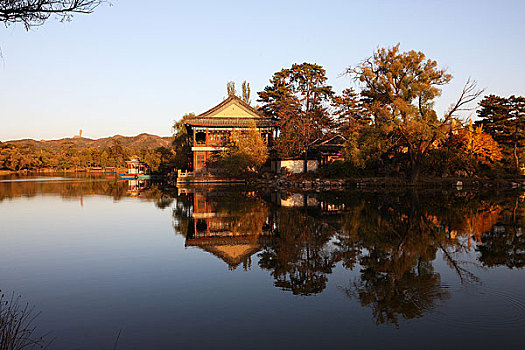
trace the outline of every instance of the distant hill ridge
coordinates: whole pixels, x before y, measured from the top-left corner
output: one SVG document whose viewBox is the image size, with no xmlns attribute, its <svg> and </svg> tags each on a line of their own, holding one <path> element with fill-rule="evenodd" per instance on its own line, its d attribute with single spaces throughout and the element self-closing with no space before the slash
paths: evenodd
<svg viewBox="0 0 525 350">
<path fill-rule="evenodd" d="M 143 133 L 136 136 L 127 136 L 117 135 L 109 137 L 97 139 L 92 139 L 81 137 L 66 138 L 55 140 L 43 140 L 39 141 L 31 139 L 16 140 L 3 142 L 5 144 L 12 144 L 19 147 L 30 146 L 37 148 L 37 149 L 46 148 L 58 149 L 66 145 L 73 145 L 79 149 L 91 147 L 97 148 L 99 149 L 112 146 L 118 142 L 121 146 L 133 149 L 155 149 L 159 147 L 169 147 L 171 143 L 172 138 Z"/>
</svg>

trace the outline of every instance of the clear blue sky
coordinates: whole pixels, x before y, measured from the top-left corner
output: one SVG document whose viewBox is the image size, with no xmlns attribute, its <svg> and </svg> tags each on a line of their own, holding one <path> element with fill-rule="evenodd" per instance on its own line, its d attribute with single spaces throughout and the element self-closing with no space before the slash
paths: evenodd
<svg viewBox="0 0 525 350">
<path fill-rule="evenodd" d="M 339 76 L 348 67 L 371 55 L 378 46 L 392 46 L 400 41 L 402 50 L 420 50 L 450 71 L 455 78 L 445 89 L 437 104 L 438 111 L 442 112 L 451 104 L 467 78 L 471 75 L 489 93 L 504 95 L 525 95 L 525 1 L 446 0 L 288 1 L 162 1 L 112 0 L 113 6 L 102 6 L 90 15 L 77 15 L 70 24 L 52 20 L 27 32 L 19 25 L 0 28 L 0 47 L 3 57 L 0 61 L 0 141 L 25 138 L 50 139 L 72 136 L 82 129 L 84 137 L 97 138 L 116 134 L 133 135 L 143 132 L 169 136 L 173 121 L 188 112 L 200 113 L 220 102 L 226 94 L 226 82 L 232 80 L 239 84 L 246 79 L 252 84 L 252 100 L 256 100 L 256 92 L 262 90 L 274 72 L 298 62 L 318 63 L 327 70 L 330 84 L 339 92 L 351 84 L 350 78 Z"/>
</svg>

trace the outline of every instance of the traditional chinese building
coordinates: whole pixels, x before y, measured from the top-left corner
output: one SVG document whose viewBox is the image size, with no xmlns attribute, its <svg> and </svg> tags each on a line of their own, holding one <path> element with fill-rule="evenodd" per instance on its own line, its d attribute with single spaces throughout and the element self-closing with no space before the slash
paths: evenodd
<svg viewBox="0 0 525 350">
<path fill-rule="evenodd" d="M 347 139 L 341 135 L 337 135 L 327 139 L 318 139 L 311 143 L 309 147 L 313 152 L 317 153 L 317 158 L 318 156 L 320 166 L 326 165 L 334 161 L 339 160 L 344 160 L 342 153 L 344 146 L 347 141 Z"/>
<path fill-rule="evenodd" d="M 193 166 L 193 170 L 198 172 L 206 169 L 216 155 L 223 149 L 230 138 L 231 131 L 235 129 L 248 129 L 253 122 L 270 148 L 272 144 L 275 130 L 276 130 L 276 122 L 255 109 L 235 96 L 231 96 L 213 108 L 195 117 L 186 120 L 185 124 L 192 142 Z"/>
</svg>

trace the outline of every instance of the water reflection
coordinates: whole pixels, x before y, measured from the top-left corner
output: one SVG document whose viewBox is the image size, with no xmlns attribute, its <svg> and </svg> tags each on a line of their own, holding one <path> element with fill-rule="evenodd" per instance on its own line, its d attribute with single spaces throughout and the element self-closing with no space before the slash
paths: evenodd
<svg viewBox="0 0 525 350">
<path fill-rule="evenodd" d="M 401 327 L 403 321 L 424 317 L 448 304 L 453 304 L 459 288 L 478 290 L 486 287 L 487 282 L 497 281 L 498 273 L 522 269 L 525 265 L 525 236 L 523 231 L 525 214 L 525 197 L 522 192 L 506 192 L 426 191 L 319 193 L 281 193 L 245 188 L 214 187 L 178 189 L 166 187 L 161 184 L 135 180 L 118 182 L 114 179 L 86 179 L 82 181 L 56 178 L 48 181 L 0 182 L 0 204 L 10 199 L 47 195 L 80 200 L 88 196 L 105 196 L 117 201 L 127 198 L 126 203 L 150 202 L 160 209 L 171 208 L 173 217 L 169 217 L 176 235 L 175 240 L 170 230 L 167 236 L 175 247 L 164 241 L 162 248 L 145 240 L 156 236 L 132 230 L 132 225 L 123 230 L 117 245 L 123 249 L 133 241 L 144 255 L 151 248 L 155 254 L 163 248 L 169 252 L 164 265 L 173 270 L 181 266 L 170 262 L 175 250 L 181 260 L 191 254 L 195 266 L 186 267 L 187 274 L 177 270 L 185 284 L 189 275 L 209 279 L 210 286 L 214 287 L 212 277 L 204 276 L 202 265 L 209 269 L 215 261 L 224 274 L 220 276 L 235 289 L 241 288 L 238 281 L 270 276 L 271 280 L 264 279 L 264 285 L 281 295 L 299 295 L 311 300 L 320 295 L 341 299 L 345 305 L 359 305 L 377 325 L 385 324 Z M 108 226 L 121 224 L 128 207 L 120 206 L 121 214 L 107 218 Z M 134 225 L 140 224 L 141 209 L 137 209 Z M 206 257 L 206 264 L 200 265 L 200 257 Z M 156 266 L 153 258 L 154 271 L 163 271 Z M 487 274 L 488 269 L 495 270 L 494 275 Z M 501 293 L 493 297 L 501 302 Z M 130 251 L 130 256 L 137 257 L 136 251 Z M 140 264 L 130 275 L 140 271 Z M 518 280 L 516 284 L 521 288 L 523 283 Z M 133 240 L 128 232 L 135 232 Z M 178 281 L 170 276 L 167 280 Z M 198 285 L 192 293 L 200 290 Z"/>
<path fill-rule="evenodd" d="M 109 196 L 115 201 L 130 197 L 144 200 L 153 201 L 157 207 L 163 209 L 171 206 L 176 196 L 176 189 L 170 189 L 165 187 L 160 183 L 153 183 L 148 180 L 120 180 L 113 177 L 103 177 L 99 176 L 85 177 L 80 178 L 74 177 L 70 174 L 60 174 L 56 176 L 32 176 L 24 177 L 13 175 L 0 177 L 0 202 L 5 200 L 25 197 L 28 198 L 45 195 L 56 195 L 66 199 L 79 199 L 81 204 L 84 196 Z"/>
<path fill-rule="evenodd" d="M 429 192 L 371 193 L 359 192 L 324 194 L 298 194 L 266 193 L 210 191 L 193 191 L 174 211 L 178 229 L 186 238 L 186 246 L 197 246 L 225 261 L 232 269 L 242 263 L 245 269 L 250 267 L 251 257 L 256 251 L 260 268 L 268 271 L 279 289 L 303 296 L 314 295 L 325 291 L 330 275 L 339 262 L 345 269 L 358 271 L 358 276 L 339 288 L 349 297 L 359 301 L 362 306 L 369 307 L 377 324 L 399 324 L 399 318 L 410 319 L 421 317 L 451 297 L 449 286 L 444 284 L 434 265 L 442 259 L 463 285 L 483 283 L 477 274 L 482 266 L 523 267 L 525 255 L 525 239 L 522 234 L 523 200 L 519 193 L 506 193 L 478 194 L 462 192 Z"/>
<path fill-rule="evenodd" d="M 385 323 L 398 324 L 398 316 L 408 319 L 422 316 L 424 312 L 432 310 L 437 302 L 447 299 L 449 295 L 446 289 L 442 288 L 440 275 L 434 271 L 433 263 L 439 250 L 448 250 L 452 242 L 435 216 L 428 212 L 426 208 L 420 204 L 420 198 L 416 192 L 411 192 L 405 195 L 377 196 L 353 199 L 355 203 L 342 217 L 342 230 L 336 235 L 336 252 L 346 267 L 351 268 L 359 264 L 360 276 L 344 289 L 348 296 L 359 299 L 361 305 L 371 307 L 377 324 Z"/>
<path fill-rule="evenodd" d="M 523 204 L 523 198 L 515 197 L 513 204 L 510 198 L 504 211 L 502 207 L 498 219 L 494 221 L 494 225 L 487 225 L 483 231 L 478 231 L 479 242 L 475 249 L 480 253 L 479 260 L 483 265 L 488 267 L 505 266 L 509 268 L 523 268 L 525 265 L 525 235 L 523 231 L 525 224 L 525 207 Z"/>
<path fill-rule="evenodd" d="M 12 176 L 8 177 L 2 177 L 2 182 L 0 182 L 0 202 L 7 199 L 11 199 L 23 197 L 32 197 L 44 195 L 57 195 L 63 198 L 78 198 L 89 195 L 98 195 L 111 196 L 115 201 L 127 196 L 128 184 L 111 180 L 96 178 L 88 178 L 78 179 L 61 176 L 45 177 L 38 176 L 23 178 Z"/>
<path fill-rule="evenodd" d="M 185 243 L 186 247 L 197 247 L 216 256 L 228 264 L 230 269 L 236 269 L 241 263 L 245 271 L 251 267 L 251 257 L 263 247 L 271 242 L 274 233 L 271 229 L 272 225 L 269 220 L 269 209 L 265 202 L 257 197 L 254 193 L 223 192 L 219 191 L 202 192 L 186 191 L 185 203 L 177 206 L 174 212 L 181 224 L 177 226 L 181 233 L 186 239 Z"/>
<path fill-rule="evenodd" d="M 272 244 L 267 245 L 259 255 L 259 266 L 264 269 L 269 270 L 275 281 L 274 285 L 284 290 L 290 291 L 294 294 L 309 295 L 322 292 L 325 288 L 328 279 L 327 275 L 331 273 L 336 261 L 332 251 L 328 243 L 335 232 L 334 228 L 321 220 L 317 220 L 301 209 L 290 207 L 276 207 L 273 213 L 273 220 L 279 239 Z"/>
</svg>

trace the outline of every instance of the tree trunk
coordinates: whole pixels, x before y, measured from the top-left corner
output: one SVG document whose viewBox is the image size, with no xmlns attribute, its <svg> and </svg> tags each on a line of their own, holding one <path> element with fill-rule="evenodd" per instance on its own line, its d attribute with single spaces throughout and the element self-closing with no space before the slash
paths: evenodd
<svg viewBox="0 0 525 350">
<path fill-rule="evenodd" d="M 303 168 L 303 173 L 307 174 L 307 165 L 308 163 L 307 148 L 304 153 Z"/>
<path fill-rule="evenodd" d="M 515 141 L 514 144 L 514 157 L 516 168 L 517 173 L 519 174 L 520 172 L 519 160 L 517 148 L 517 141 Z"/>
<path fill-rule="evenodd" d="M 414 184 L 418 182 L 420 173 L 420 165 L 418 162 L 412 161 L 411 164 L 410 174 L 410 178 L 409 179 L 412 184 Z"/>
</svg>

